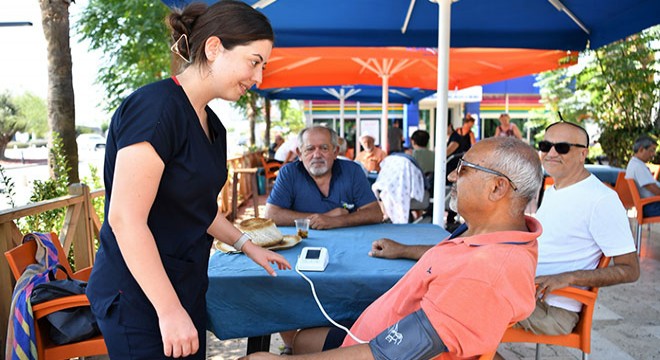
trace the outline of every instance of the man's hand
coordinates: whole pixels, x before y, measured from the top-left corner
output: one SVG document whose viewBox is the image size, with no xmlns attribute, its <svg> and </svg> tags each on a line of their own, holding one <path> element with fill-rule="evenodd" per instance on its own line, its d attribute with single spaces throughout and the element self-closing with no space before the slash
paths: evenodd
<svg viewBox="0 0 660 360">
<path fill-rule="evenodd" d="M 403 257 L 403 252 L 406 246 L 395 241 L 390 239 L 384 238 L 373 241 L 371 251 L 369 252 L 369 256 L 383 258 L 395 259 L 398 258 Z"/>
<path fill-rule="evenodd" d="M 343 208 L 335 208 L 323 214 L 324 215 L 332 217 L 335 217 L 349 214 L 349 212 L 347 209 Z"/>
<path fill-rule="evenodd" d="M 544 300 L 552 291 L 559 289 L 564 288 L 571 285 L 572 281 L 572 276 L 568 273 L 564 273 L 560 274 L 541 276 L 536 277 L 535 282 L 537 286 L 536 294 L 537 298 L 542 295 Z"/>
<path fill-rule="evenodd" d="M 335 228 L 344 226 L 341 221 L 340 216 L 348 215 L 349 213 L 347 209 L 341 208 L 335 208 L 323 214 L 314 214 L 308 217 L 310 220 L 310 227 L 313 229 L 319 229 L 319 230 Z"/>
</svg>

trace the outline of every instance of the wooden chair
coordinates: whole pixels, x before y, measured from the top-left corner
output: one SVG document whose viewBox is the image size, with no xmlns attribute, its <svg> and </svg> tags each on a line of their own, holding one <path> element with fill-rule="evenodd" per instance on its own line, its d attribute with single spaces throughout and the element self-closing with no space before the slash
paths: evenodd
<svg viewBox="0 0 660 360">
<path fill-rule="evenodd" d="M 536 343 L 536 359 L 538 360 L 540 356 L 540 344 L 558 345 L 580 349 L 582 352 L 584 360 L 588 359 L 588 355 L 591 351 L 591 331 L 593 315 L 594 310 L 599 288 L 595 287 L 588 290 L 581 289 L 573 287 L 567 287 L 551 292 L 554 294 L 572 298 L 582 303 L 583 305 L 580 315 L 580 319 L 572 333 L 565 335 L 537 335 L 520 328 L 510 328 L 505 332 L 502 342 L 515 342 Z M 604 268 L 608 266 L 610 258 L 603 255 L 600 260 L 597 268 Z"/>
<path fill-rule="evenodd" d="M 38 359 L 65 359 L 88 356 L 103 355 L 107 354 L 107 349 L 102 335 L 78 342 L 61 345 L 54 344 L 50 341 L 48 323 L 40 320 L 54 312 L 65 309 L 90 305 L 85 294 L 64 297 L 38 304 L 32 307 L 35 324 L 36 343 Z M 27 266 L 36 263 L 35 256 L 37 246 L 34 241 L 29 241 L 4 253 L 15 280 L 18 280 Z M 51 238 L 57 250 L 59 263 L 63 265 L 72 277 L 80 280 L 87 281 L 91 272 L 91 267 L 83 269 L 75 273 L 72 273 L 67 257 L 56 234 L 51 233 Z M 66 277 L 58 271 L 58 276 Z"/>
<path fill-rule="evenodd" d="M 660 202 L 660 196 L 654 196 L 645 198 L 641 198 L 640 194 L 634 179 L 625 179 L 627 183 L 637 214 L 636 244 L 637 248 L 637 252 L 639 255 L 641 248 L 641 244 L 642 226 L 645 224 L 660 223 L 660 216 L 645 217 L 643 213 L 643 207 L 648 204 L 655 202 Z M 649 238 L 650 236 L 650 227 L 649 229 Z"/>
<path fill-rule="evenodd" d="M 625 172 L 620 172 L 617 176 L 616 182 L 614 188 L 618 195 L 623 205 L 626 210 L 631 209 L 634 207 L 633 199 L 627 182 L 625 178 Z"/>
<path fill-rule="evenodd" d="M 263 156 L 260 159 L 264 169 L 264 173 L 266 184 L 266 193 L 268 194 L 272 188 L 272 184 L 275 180 L 277 176 L 277 173 L 282 166 L 282 164 L 275 162 L 270 162 L 269 164 Z"/>
</svg>

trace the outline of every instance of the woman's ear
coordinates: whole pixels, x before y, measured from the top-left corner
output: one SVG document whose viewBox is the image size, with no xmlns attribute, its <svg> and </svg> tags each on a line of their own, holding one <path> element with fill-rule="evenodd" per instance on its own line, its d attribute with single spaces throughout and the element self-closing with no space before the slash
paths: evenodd
<svg viewBox="0 0 660 360">
<path fill-rule="evenodd" d="M 219 37 L 215 36 L 211 36 L 206 40 L 205 47 L 205 52 L 206 56 L 209 61 L 214 61 L 224 49 L 221 41 Z"/>
</svg>

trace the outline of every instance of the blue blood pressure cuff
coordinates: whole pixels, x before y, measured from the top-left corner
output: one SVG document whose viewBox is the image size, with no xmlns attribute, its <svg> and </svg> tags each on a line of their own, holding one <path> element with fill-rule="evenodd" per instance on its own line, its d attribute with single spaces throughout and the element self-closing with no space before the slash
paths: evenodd
<svg viewBox="0 0 660 360">
<path fill-rule="evenodd" d="M 415 360 L 430 359 L 438 355 L 443 352 L 447 352 L 447 348 L 433 327 L 424 312 L 420 309 L 404 318 L 381 333 L 368 343 L 375 360 Z"/>
</svg>

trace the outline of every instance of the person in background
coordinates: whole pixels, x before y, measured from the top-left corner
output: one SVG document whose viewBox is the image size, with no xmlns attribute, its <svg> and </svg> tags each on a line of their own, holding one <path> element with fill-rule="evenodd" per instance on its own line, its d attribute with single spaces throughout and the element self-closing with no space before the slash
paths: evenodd
<svg viewBox="0 0 660 360">
<path fill-rule="evenodd" d="M 360 138 L 360 143 L 362 144 L 363 150 L 356 157 L 355 161 L 359 162 L 370 172 L 380 172 L 380 163 L 387 155 L 383 150 L 375 146 L 375 138 L 369 134 L 365 132 Z"/>
<path fill-rule="evenodd" d="M 295 161 L 297 157 L 296 150 L 298 143 L 296 134 L 290 134 L 287 138 L 279 147 L 276 151 L 274 155 L 274 159 L 283 164 L 289 163 Z"/>
<path fill-rule="evenodd" d="M 429 133 L 424 130 L 417 130 L 411 135 L 410 139 L 413 147 L 413 151 L 412 155 L 415 159 L 421 168 L 424 174 L 434 171 L 435 156 L 434 152 L 430 151 L 427 147 L 429 142 L 430 137 Z"/>
<path fill-rule="evenodd" d="M 388 129 L 388 148 L 389 154 L 397 152 L 401 152 L 404 139 L 403 134 L 399 120 L 394 120 L 391 125 Z"/>
<path fill-rule="evenodd" d="M 284 143 L 284 138 L 280 135 L 282 134 L 276 134 L 274 138 L 274 142 L 269 146 L 268 152 L 269 156 L 269 160 L 274 160 L 275 158 L 275 154 L 279 147 Z"/>
<path fill-rule="evenodd" d="M 347 147 L 347 140 L 341 137 L 338 137 L 339 151 L 338 149 L 337 159 L 339 159 L 349 161 L 353 161 L 353 160 L 346 156 L 348 150 Z M 368 173 L 367 169 L 362 165 L 362 163 L 355 161 L 355 163 L 359 165 L 362 169 L 366 176 Z"/>
<path fill-rule="evenodd" d="M 537 238 L 543 231 L 538 221 L 524 215 L 526 204 L 538 194 L 543 177 L 539 158 L 535 150 L 517 139 L 494 138 L 481 141 L 466 153 L 462 164 L 450 176 L 456 184 L 453 203 L 465 217 L 467 226 L 427 251 L 411 269 L 388 291 L 372 303 L 360 316 L 350 330 L 359 339 L 366 342 L 361 344 L 338 328 L 316 328 L 301 330 L 295 338 L 292 359 L 404 359 L 408 360 L 462 358 L 472 358 L 495 350 L 509 324 L 527 317 L 534 308 L 535 297 L 534 276 L 537 253 Z M 258 353 L 243 358 L 248 360 L 277 359 L 276 354 Z"/>
<path fill-rule="evenodd" d="M 223 1 L 210 5 L 195 3 L 169 14 L 168 21 L 175 41 L 171 50 L 186 62 L 186 68 L 178 75 L 142 87 L 127 97 L 112 116 L 106 148 L 104 177 L 106 193 L 105 220 L 100 232 L 100 245 L 86 291 L 111 359 L 181 358 L 206 359 L 206 315 L 207 265 L 214 238 L 239 249 L 273 276 L 277 275 L 269 263 L 275 263 L 281 270 L 291 266 L 281 255 L 254 245 L 248 235 L 242 233 L 228 221 L 218 207 L 217 198 L 227 178 L 226 129 L 207 103 L 216 98 L 235 101 L 255 84 L 259 84 L 273 45 L 273 32 L 268 18 L 241 1 Z"/>
<path fill-rule="evenodd" d="M 469 150 L 476 142 L 475 136 L 471 129 L 475 123 L 475 119 L 468 113 L 467 113 L 462 126 L 454 131 L 449 138 L 447 146 L 447 156 L 446 175 L 450 174 L 453 170 L 457 168 L 458 163 L 463 154 Z M 459 225 L 456 218 L 457 213 L 451 209 L 447 209 L 446 228 L 451 231 Z M 447 184 L 450 185 L 451 181 L 447 178 Z"/>
<path fill-rule="evenodd" d="M 655 156 L 657 148 L 657 142 L 652 138 L 648 136 L 642 136 L 635 140 L 633 147 L 634 155 L 630 160 L 626 169 L 626 178 L 634 179 L 639 191 L 641 198 L 646 198 L 654 196 L 660 196 L 660 182 L 655 180 L 650 170 L 646 165 Z M 643 214 L 645 217 L 660 216 L 660 201 L 648 204 L 643 207 Z"/>
<path fill-rule="evenodd" d="M 500 136 L 515 137 L 522 140 L 522 136 L 516 124 L 510 122 L 510 116 L 506 113 L 502 113 L 499 118 L 500 125 L 496 128 L 495 137 Z"/>
</svg>

